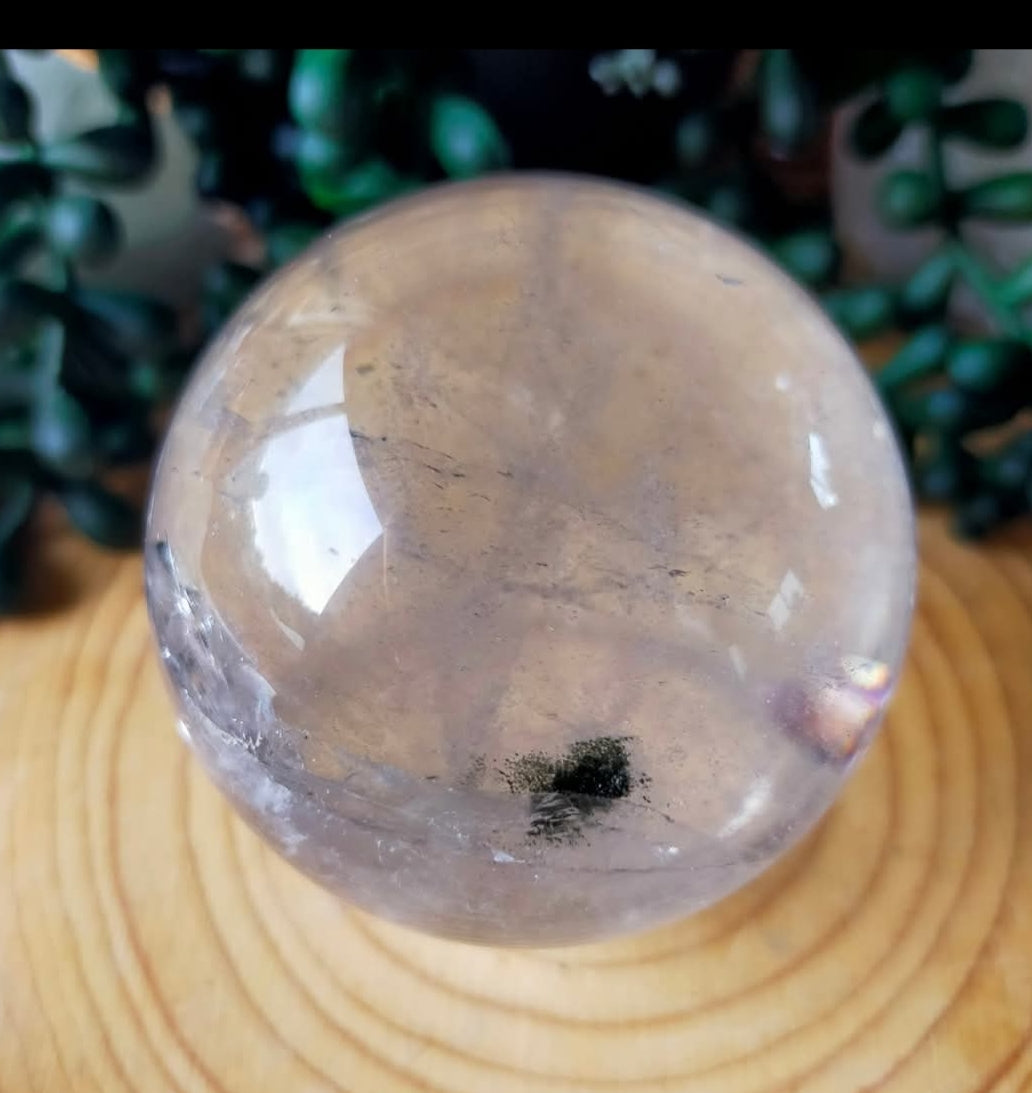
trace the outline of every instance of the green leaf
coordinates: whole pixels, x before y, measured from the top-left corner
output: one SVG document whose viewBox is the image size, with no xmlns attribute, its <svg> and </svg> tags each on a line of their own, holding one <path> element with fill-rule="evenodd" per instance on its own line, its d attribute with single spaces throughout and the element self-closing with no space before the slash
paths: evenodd
<svg viewBox="0 0 1032 1093">
<path fill-rule="evenodd" d="M 128 376 L 128 390 L 146 403 L 158 403 L 173 395 L 178 385 L 178 377 L 166 366 L 164 361 L 143 357 L 133 361 L 130 366 Z"/>
<path fill-rule="evenodd" d="M 20 411 L 28 407 L 36 398 L 38 383 L 31 369 L 24 368 L 0 371 L 0 410 L 7 411 L 15 410 Z M 29 448 L 28 425 L 19 415 L 18 419 L 0 420 L 0 449 L 19 448 Z"/>
<path fill-rule="evenodd" d="M 206 269 L 203 280 L 203 306 L 205 325 L 209 331 L 215 331 L 240 306 L 260 279 L 261 274 L 250 267 L 230 262 L 224 262 Z"/>
<path fill-rule="evenodd" d="M 125 418 L 100 427 L 97 434 L 98 447 L 106 465 L 117 466 L 137 463 L 150 458 L 154 451 L 155 441 L 146 422 L 135 418 Z"/>
<path fill-rule="evenodd" d="M 92 428 L 87 414 L 79 402 L 60 387 L 55 387 L 39 400 L 34 409 L 31 425 L 31 442 L 33 451 L 41 461 L 62 475 L 74 478 L 83 478 L 94 472 L 96 464 L 93 447 Z"/>
<path fill-rule="evenodd" d="M 509 165 L 511 157 L 508 145 L 490 114 L 476 102 L 466 97 L 454 94 L 442 94 L 435 98 L 430 110 L 429 127 L 430 146 L 443 170 L 452 178 L 468 178 Z"/>
<path fill-rule="evenodd" d="M 889 112 L 899 123 L 906 124 L 926 120 L 932 117 L 939 108 L 944 85 L 943 77 L 933 69 L 925 67 L 912 67 L 899 70 L 888 77 L 884 85 L 885 102 Z"/>
<path fill-rule="evenodd" d="M 64 195 L 53 200 L 47 208 L 43 223 L 50 244 L 57 253 L 70 260 L 87 265 L 98 265 L 109 259 L 117 252 L 121 238 L 120 224 L 106 203 L 87 195 Z"/>
<path fill-rule="evenodd" d="M 79 289 L 74 296 L 74 303 L 92 324 L 99 324 L 106 341 L 128 356 L 160 355 L 177 345 L 177 319 L 174 311 L 166 305 L 142 295 L 123 292 Z"/>
<path fill-rule="evenodd" d="M 58 319 L 51 317 L 41 324 L 36 339 L 33 366 L 36 382 L 36 394 L 44 399 L 60 393 L 59 383 L 63 372 L 68 342 L 66 325 Z"/>
<path fill-rule="evenodd" d="M 143 102 L 146 93 L 157 75 L 151 50 L 116 50 L 98 50 L 99 71 L 101 78 L 118 100 L 138 105 Z"/>
<path fill-rule="evenodd" d="M 326 183 L 308 191 L 309 197 L 319 207 L 340 216 L 346 216 L 362 211 L 399 194 L 410 188 L 411 183 L 382 158 L 372 157 L 359 164 L 334 183 Z"/>
<path fill-rule="evenodd" d="M 960 431 L 968 416 L 969 397 L 954 387 L 945 387 L 895 402 L 895 408 L 901 419 L 908 425 L 920 430 L 951 433 Z"/>
<path fill-rule="evenodd" d="M 326 136 L 346 140 L 358 146 L 367 122 L 365 82 L 357 71 L 359 63 L 354 50 L 300 49 L 295 59 L 288 87 L 288 101 L 291 114 L 298 125 Z"/>
<path fill-rule="evenodd" d="M 936 433 L 962 435 L 975 430 L 1004 423 L 1013 417 L 1018 407 L 1014 399 L 986 397 L 952 385 L 894 401 L 894 408 L 904 427 Z"/>
<path fill-rule="evenodd" d="M 203 199 L 221 198 L 226 188 L 227 179 L 230 175 L 229 160 L 227 155 L 213 147 L 203 150 L 199 158 L 194 184 L 198 195 Z"/>
<path fill-rule="evenodd" d="M 910 276 L 900 289 L 899 304 L 902 312 L 907 316 L 925 318 L 940 314 L 945 309 L 957 272 L 956 262 L 951 249 L 943 248 L 932 255 Z"/>
<path fill-rule="evenodd" d="M 941 120 L 943 131 L 948 136 L 964 140 L 981 147 L 1003 150 L 1016 148 L 1025 141 L 1028 130 L 1027 111 L 1021 102 L 1004 98 L 991 98 L 950 106 L 944 110 Z"/>
<path fill-rule="evenodd" d="M 36 163 L 8 163 L 0 166 L 0 208 L 20 200 L 48 195 L 53 190 L 53 174 Z"/>
<path fill-rule="evenodd" d="M 956 501 L 966 496 L 978 478 L 978 463 L 960 444 L 945 438 L 937 445 L 938 449 L 932 458 L 923 459 L 918 463 L 915 476 L 918 493 L 922 499 L 935 502 Z"/>
<path fill-rule="evenodd" d="M 268 258 L 272 265 L 277 267 L 290 261 L 305 249 L 322 234 L 322 230 L 314 225 L 300 223 L 283 223 L 273 228 L 266 234 L 266 242 Z"/>
<path fill-rule="evenodd" d="M 209 103 L 193 101 L 184 97 L 177 91 L 174 97 L 173 113 L 182 130 L 200 147 L 207 149 L 217 145 L 222 134 L 218 116 Z"/>
<path fill-rule="evenodd" d="M 231 262 L 223 262 L 208 268 L 205 272 L 203 280 L 203 287 L 206 294 L 228 302 L 235 307 L 248 295 L 261 278 L 260 272 L 249 266 Z"/>
<path fill-rule="evenodd" d="M 0 274 L 9 274 L 18 269 L 28 256 L 37 249 L 42 240 L 42 235 L 35 223 L 25 220 L 16 220 L 5 227 L 0 233 Z"/>
<path fill-rule="evenodd" d="M 13 79 L 0 76 L 0 141 L 18 141 L 30 139 L 32 124 L 32 104 L 28 95 L 20 83 Z"/>
<path fill-rule="evenodd" d="M 702 166 L 710 156 L 716 143 L 716 135 L 712 117 L 702 111 L 685 116 L 676 129 L 675 144 L 678 160 L 683 167 L 693 169 Z"/>
<path fill-rule="evenodd" d="M 37 154 L 35 146 L 30 140 L 22 141 L 0 142 L 0 165 L 27 164 L 33 164 L 37 162 Z"/>
<path fill-rule="evenodd" d="M 138 546 L 141 538 L 141 525 L 140 512 L 125 500 L 93 483 L 84 482 L 71 485 L 60 492 L 59 496 L 73 525 L 99 545 L 117 549 L 130 549 Z"/>
<path fill-rule="evenodd" d="M 942 370 L 950 343 L 949 329 L 941 325 L 930 325 L 914 333 L 910 338 L 879 371 L 876 376 L 876 384 L 880 390 L 886 393 L 894 391 L 904 385 L 937 373 Z"/>
<path fill-rule="evenodd" d="M 1018 490 L 1032 484 L 1032 432 L 1027 432 L 1020 435 L 992 455 L 982 460 L 981 467 L 981 476 L 984 483 L 992 489 L 1008 492 Z"/>
<path fill-rule="evenodd" d="M 25 280 L 0 280 L 0 342 L 15 340 L 30 332 L 48 315 L 61 315 L 66 309 L 66 302 L 61 295 Z"/>
<path fill-rule="evenodd" d="M 759 68 L 758 82 L 761 127 L 772 147 L 778 154 L 790 155 L 808 144 L 816 134 L 819 117 L 813 92 L 803 76 L 790 49 L 772 49 L 764 51 Z"/>
<path fill-rule="evenodd" d="M 316 178 L 338 180 L 356 161 L 356 154 L 353 148 L 336 138 L 327 136 L 314 130 L 307 130 L 300 133 L 296 148 L 295 159 L 299 172 Z"/>
<path fill-rule="evenodd" d="M 984 393 L 991 392 L 1005 385 L 1023 371 L 1027 371 L 1031 362 L 1028 347 L 1019 341 L 1002 339 L 981 339 L 963 341 L 953 346 L 947 355 L 946 370 L 952 381 L 966 390 Z"/>
<path fill-rule="evenodd" d="M 295 162 L 302 187 L 309 198 L 317 207 L 337 212 L 342 200 L 338 195 L 348 189 L 348 174 L 358 166 L 354 148 L 343 142 L 315 131 L 302 131 L 298 140 Z"/>
<path fill-rule="evenodd" d="M 155 148 L 151 124 L 144 122 L 128 124 L 118 124 L 95 129 L 75 137 L 50 144 L 42 149 L 42 162 L 53 169 L 87 181 L 111 184 L 127 184 L 141 181 L 153 166 L 155 159 Z"/>
<path fill-rule="evenodd" d="M 746 185 L 737 178 L 720 182 L 713 186 L 705 200 L 705 207 L 716 220 L 731 226 L 743 226 L 749 223 L 755 212 L 752 197 Z"/>
<path fill-rule="evenodd" d="M 270 49 L 246 49 L 239 52 L 237 59 L 238 70 L 243 78 L 259 83 L 270 84 L 282 79 L 289 67 L 289 51 Z"/>
<path fill-rule="evenodd" d="M 859 114 L 853 124 L 850 136 L 851 146 L 858 157 L 865 160 L 873 159 L 883 154 L 896 142 L 903 130 L 903 126 L 889 111 L 884 99 L 876 99 L 865 107 Z"/>
<path fill-rule="evenodd" d="M 827 282 L 835 273 L 838 260 L 838 249 L 831 234 L 827 230 L 814 229 L 796 233 L 778 240 L 772 247 L 772 254 L 792 275 L 807 285 L 817 286 Z"/>
<path fill-rule="evenodd" d="M 1020 306 L 1032 300 L 1032 256 L 1029 256 L 1021 265 L 999 283 L 998 289 L 1001 301 L 1006 306 Z"/>
<path fill-rule="evenodd" d="M 1002 221 L 1018 222 L 1032 218 L 1032 172 L 1022 171 L 987 180 L 970 187 L 961 193 L 960 197 L 962 210 L 966 216 Z"/>
<path fill-rule="evenodd" d="M 868 286 L 863 288 L 841 289 L 826 294 L 823 298 L 823 304 L 833 319 L 850 337 L 859 340 L 873 336 L 888 329 L 893 323 L 895 310 L 893 293 L 888 289 L 876 286 Z"/>
<path fill-rule="evenodd" d="M 901 228 L 916 227 L 933 221 L 941 208 L 941 199 L 933 180 L 927 173 L 913 170 L 896 170 L 883 180 L 878 196 L 878 205 L 884 219 L 892 226 Z"/>
</svg>

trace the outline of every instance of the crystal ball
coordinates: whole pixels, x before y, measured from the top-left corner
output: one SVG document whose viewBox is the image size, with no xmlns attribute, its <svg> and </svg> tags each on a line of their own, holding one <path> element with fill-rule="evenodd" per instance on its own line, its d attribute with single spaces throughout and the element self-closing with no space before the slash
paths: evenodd
<svg viewBox="0 0 1032 1093">
<path fill-rule="evenodd" d="M 807 294 L 747 243 L 682 205 L 627 186 L 562 176 L 512 175 L 432 188 L 345 223 L 261 285 L 218 336 L 192 376 L 171 423 L 154 481 L 145 548 L 150 616 L 185 738 L 214 780 L 253 827 L 300 869 L 366 910 L 438 935 L 502 945 L 565 944 L 643 928 L 698 910 L 750 880 L 816 823 L 871 740 L 901 667 L 914 593 L 914 529 L 905 472 L 889 421 L 854 353 Z"/>
</svg>

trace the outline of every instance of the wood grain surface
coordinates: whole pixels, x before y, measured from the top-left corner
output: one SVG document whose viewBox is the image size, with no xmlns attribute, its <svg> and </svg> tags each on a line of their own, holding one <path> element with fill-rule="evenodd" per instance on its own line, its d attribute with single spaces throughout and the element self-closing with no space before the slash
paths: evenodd
<svg viewBox="0 0 1032 1093">
<path fill-rule="evenodd" d="M 588 948 L 510 953 L 435 941 L 352 911 L 283 864 L 231 813 L 178 740 L 149 639 L 138 558 L 101 555 L 65 534 L 47 539 L 41 579 L 54 611 L 0 625 L 0 876 L 0 1089 L 5 1093 L 72 1090 L 510 1093 L 857 1091 L 1032 1091 L 1032 533 L 1016 532 L 979 550 L 953 542 L 938 516 L 924 516 L 919 606 L 909 664 L 885 729 L 840 801 L 814 835 L 758 882 L 704 914 L 657 932 Z"/>
</svg>

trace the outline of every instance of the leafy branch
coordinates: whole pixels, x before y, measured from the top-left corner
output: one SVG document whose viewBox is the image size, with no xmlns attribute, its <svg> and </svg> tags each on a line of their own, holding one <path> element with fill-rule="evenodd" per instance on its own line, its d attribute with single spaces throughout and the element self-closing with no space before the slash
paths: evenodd
<svg viewBox="0 0 1032 1093">
<path fill-rule="evenodd" d="M 857 341 L 894 328 L 906 339 L 876 379 L 910 457 L 919 494 L 955 504 L 959 530 L 976 535 L 1029 510 L 1032 481 L 1032 333 L 1025 312 L 1032 299 L 1032 257 L 1007 272 L 993 267 L 969 242 L 971 222 L 1032 222 L 1032 172 L 1014 171 L 961 186 L 950 177 L 951 148 L 962 143 L 1003 153 L 1024 143 L 1028 126 L 1024 105 L 1005 98 L 960 99 L 956 86 L 971 65 L 971 50 L 625 50 L 609 51 L 307 50 L 156 50 L 96 50 L 100 77 L 119 103 L 115 122 L 61 140 L 42 140 L 31 100 L 0 54 L 0 609 L 16 605 L 26 556 L 23 533 L 40 498 L 55 497 L 78 528 L 106 546 L 134 545 L 139 535 L 139 512 L 112 487 L 116 468 L 149 460 L 159 436 L 161 415 L 201 346 L 267 272 L 293 257 L 330 224 L 418 186 L 511 166 L 586 171 L 653 185 L 748 233 L 816 294 L 842 329 Z M 148 104 L 159 88 L 198 152 L 197 195 L 239 208 L 261 243 L 259 262 L 219 261 L 205 272 L 195 315 L 178 315 L 154 298 L 89 288 L 89 272 L 114 258 L 124 242 L 119 218 L 101 193 L 144 183 L 161 157 Z M 832 116 L 866 95 L 849 137 L 856 154 L 868 160 L 887 154 L 908 129 L 922 133 L 924 164 L 890 172 L 877 198 L 881 217 L 893 230 L 938 229 L 937 248 L 900 284 L 842 285 L 828 186 Z M 962 286 L 984 311 L 989 333 L 958 324 L 951 305 Z"/>
</svg>

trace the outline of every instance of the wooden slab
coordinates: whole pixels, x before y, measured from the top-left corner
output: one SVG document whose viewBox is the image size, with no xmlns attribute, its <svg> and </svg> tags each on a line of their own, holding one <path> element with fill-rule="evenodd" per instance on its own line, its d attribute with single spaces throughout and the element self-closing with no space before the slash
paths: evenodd
<svg viewBox="0 0 1032 1093">
<path fill-rule="evenodd" d="M 440 1093 L 687 1093 L 1032 1091 L 1032 533 L 1013 533 L 988 548 L 968 548 L 951 540 L 940 517 L 924 516 L 919 607 L 910 662 L 884 732 L 822 827 L 768 875 L 711 911 L 659 932 L 594 947 L 536 952 L 495 952 L 428 939 L 351 911 L 278 860 L 232 815 L 179 742 L 149 640 L 138 557 L 112 559 L 63 534 L 47 541 L 42 577 L 56 606 L 73 592 L 75 602 L 43 616 L 0 624 L 0 877 L 0 1089 L 6 1093 L 131 1090 Z"/>
</svg>

